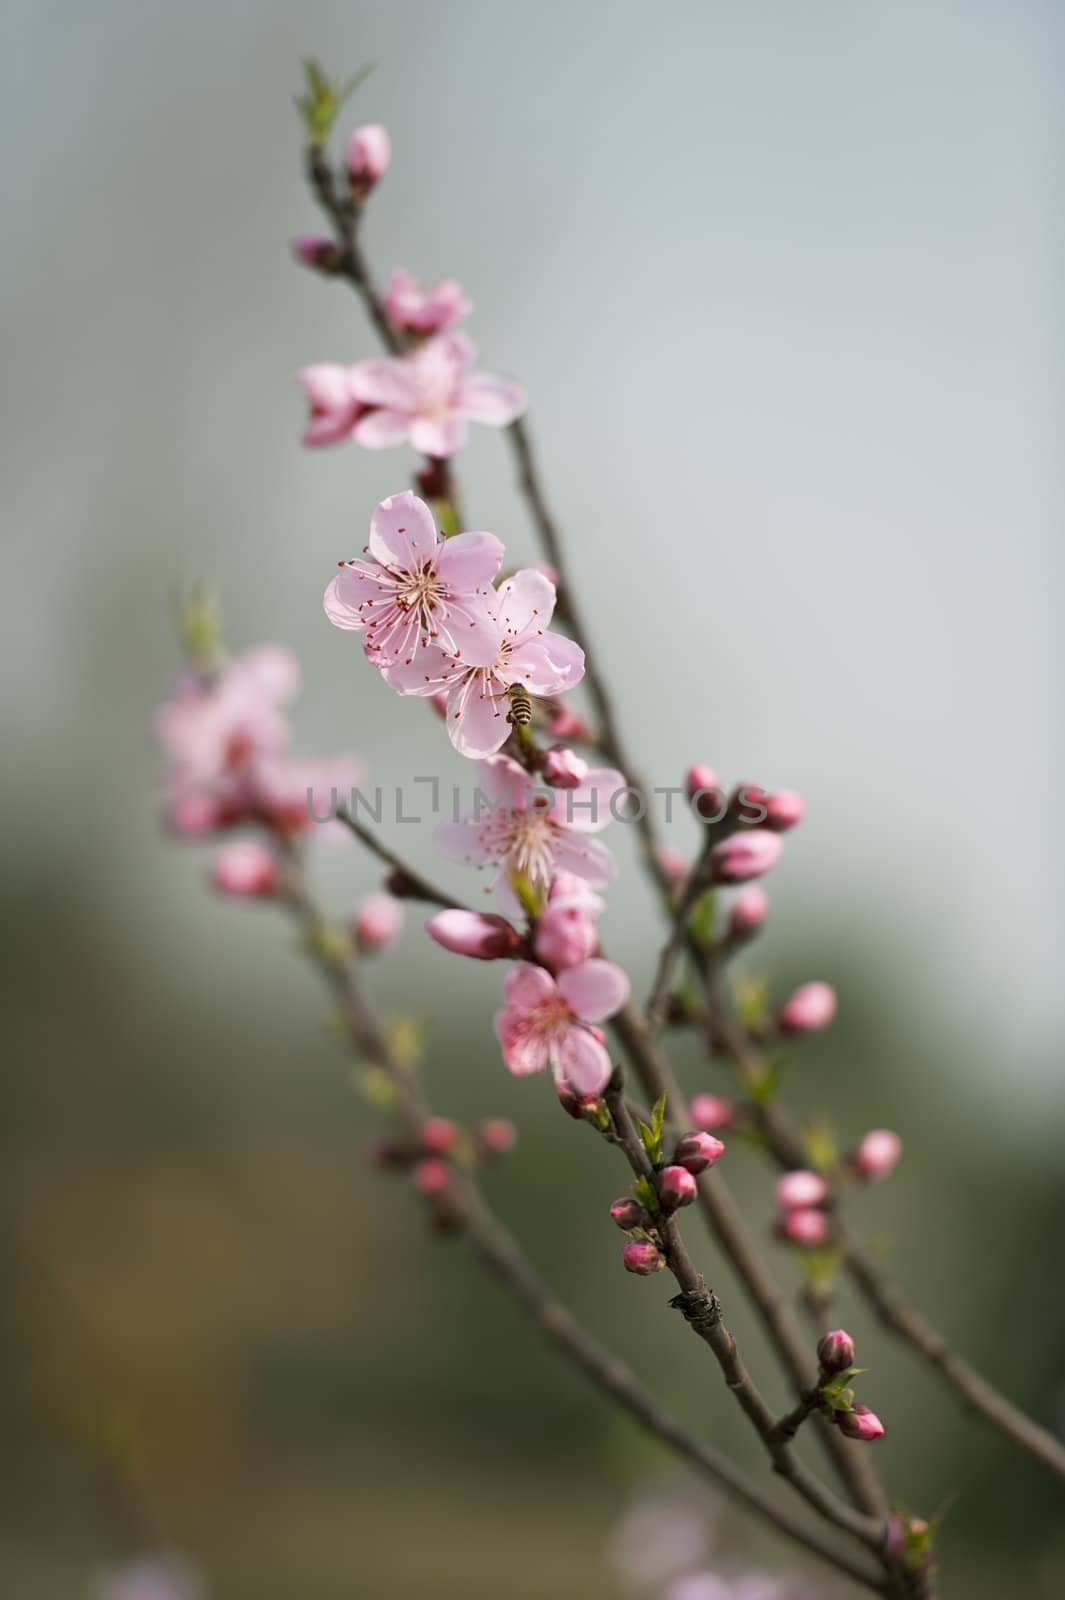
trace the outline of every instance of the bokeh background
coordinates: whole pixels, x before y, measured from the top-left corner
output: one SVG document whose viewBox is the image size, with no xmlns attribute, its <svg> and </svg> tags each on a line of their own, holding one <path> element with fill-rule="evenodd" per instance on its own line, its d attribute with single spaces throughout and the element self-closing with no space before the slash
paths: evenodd
<svg viewBox="0 0 1065 1600">
<path fill-rule="evenodd" d="M 527 382 L 547 477 L 626 717 L 656 783 L 702 758 L 727 777 L 801 789 L 810 811 L 774 876 L 772 930 L 756 956 L 777 990 L 827 977 L 843 994 L 838 1026 L 796 1057 L 790 1092 L 811 1116 L 831 1109 L 845 1138 L 886 1123 L 906 1139 L 905 1167 L 859 1206 L 865 1231 L 935 1318 L 994 1377 L 1054 1424 L 1065 1414 L 1058 764 L 1055 610 L 1060 574 L 1061 9 L 1050 0 L 755 3 L 461 0 L 432 4 L 5 0 L 1 19 L 6 242 L 3 288 L 6 554 L 3 585 L 5 1059 L 0 1174 L 0 1590 L 32 1600 L 83 1597 L 95 1568 L 156 1544 L 185 1549 L 222 1600 L 615 1595 L 603 1547 L 622 1506 L 660 1459 L 548 1355 L 459 1247 L 429 1239 L 407 1193 L 367 1170 L 373 1126 L 289 930 L 267 910 L 211 900 L 205 852 L 162 837 L 149 717 L 176 672 L 175 599 L 197 577 L 220 593 L 230 646 L 286 639 L 305 663 L 297 742 L 306 753 L 356 747 L 382 785 L 460 769 L 425 712 L 394 701 L 319 607 L 334 561 L 360 545 L 371 505 L 408 481 L 409 453 L 301 452 L 297 367 L 374 351 L 354 298 L 292 265 L 287 240 L 316 221 L 302 187 L 293 96 L 308 52 L 342 73 L 377 62 L 348 119 L 386 121 L 396 153 L 365 230 L 375 264 L 464 279 L 485 366 Z M 455 1115 L 510 1114 L 523 1140 L 492 1192 L 569 1300 L 696 1424 L 758 1467 L 719 1382 L 652 1284 L 624 1277 L 606 1208 L 619 1179 L 556 1108 L 547 1082 L 508 1079 L 489 1033 L 500 972 L 458 965 L 422 937 L 417 916 L 376 975 L 383 1006 L 432 1019 L 432 1095 Z M 890 1436 L 878 1452 L 893 1491 L 919 1511 L 951 1505 L 942 1536 L 949 1597 L 1062 1594 L 1065 1557 L 1057 1490 L 937 1389 L 927 1372 L 847 1304 Z M 472 524 L 497 530 L 522 561 L 536 554 L 500 436 L 481 429 L 460 465 Z M 642 987 L 662 928 L 617 827 L 624 870 L 604 926 Z M 339 912 L 375 882 L 370 865 L 341 850 L 328 858 L 322 886 Z M 785 1569 L 792 1555 L 730 1514 L 720 1536 L 730 1555 Z M 728 1171 L 756 1227 L 769 1226 L 768 1186 L 755 1158 L 736 1149 Z M 757 1370 L 767 1353 L 723 1273 L 704 1255 Z M 430 864 L 428 829 L 408 828 L 404 847 Z"/>
</svg>

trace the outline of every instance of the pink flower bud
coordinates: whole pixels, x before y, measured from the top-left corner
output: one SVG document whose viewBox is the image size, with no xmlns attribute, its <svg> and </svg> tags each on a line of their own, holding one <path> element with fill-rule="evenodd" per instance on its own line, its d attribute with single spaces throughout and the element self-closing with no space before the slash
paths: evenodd
<svg viewBox="0 0 1065 1600">
<path fill-rule="evenodd" d="M 714 849 L 711 857 L 713 882 L 721 884 L 738 884 L 760 876 L 771 868 L 780 857 L 783 847 L 781 839 L 773 833 L 748 828 L 725 840 Z"/>
<path fill-rule="evenodd" d="M 850 1411 L 833 1411 L 832 1416 L 833 1423 L 848 1437 L 871 1443 L 884 1435 L 885 1429 L 879 1418 L 868 1407 L 858 1404 Z"/>
<path fill-rule="evenodd" d="M 709 1130 L 726 1127 L 733 1121 L 735 1114 L 735 1106 L 733 1102 L 709 1093 L 695 1095 L 690 1104 L 691 1118 L 698 1128 Z"/>
<path fill-rule="evenodd" d="M 587 740 L 589 736 L 588 727 L 580 717 L 564 707 L 557 714 L 549 725 L 548 732 L 553 739 Z"/>
<path fill-rule="evenodd" d="M 534 944 L 538 959 L 557 972 L 574 967 L 594 956 L 599 946 L 599 938 L 593 917 L 582 905 L 569 903 L 549 904 L 537 926 Z"/>
<path fill-rule="evenodd" d="M 668 1211 L 673 1211 L 692 1202 L 695 1198 L 697 1190 L 695 1179 L 691 1171 L 685 1166 L 675 1164 L 665 1167 L 658 1175 L 658 1191 L 663 1208 Z M 705 1135 L 708 1139 L 713 1136 Z"/>
<path fill-rule="evenodd" d="M 777 1230 L 780 1236 L 788 1242 L 803 1247 L 814 1247 L 823 1243 L 827 1235 L 828 1227 L 827 1218 L 822 1211 L 810 1208 L 796 1208 L 787 1211 L 777 1219 Z"/>
<path fill-rule="evenodd" d="M 553 787 L 563 789 L 575 789 L 584 782 L 589 770 L 587 762 L 569 747 L 559 744 L 548 749 L 545 756 L 542 771 L 544 782 Z"/>
<path fill-rule="evenodd" d="M 391 157 L 391 146 L 389 136 L 385 128 L 379 124 L 368 124 L 360 127 L 352 134 L 346 151 L 346 164 L 352 188 L 360 198 L 366 197 L 388 168 Z"/>
<path fill-rule="evenodd" d="M 778 1180 L 775 1192 L 777 1204 L 783 1209 L 803 1208 L 817 1206 L 825 1199 L 827 1192 L 827 1185 L 823 1177 L 813 1171 L 796 1170 L 786 1174 Z"/>
<path fill-rule="evenodd" d="M 639 1275 L 651 1275 L 665 1267 L 665 1260 L 656 1246 L 649 1241 L 631 1240 L 624 1245 L 622 1254 L 624 1267 L 630 1272 Z"/>
<path fill-rule="evenodd" d="M 450 952 L 482 960 L 502 959 L 513 955 L 520 943 L 520 937 L 515 929 L 501 916 L 458 909 L 449 909 L 436 913 L 426 924 L 426 930 L 434 941 Z"/>
<path fill-rule="evenodd" d="M 707 821 L 718 821 L 723 817 L 727 808 L 727 802 L 719 786 L 716 772 L 704 764 L 693 764 L 686 772 L 685 789 L 690 804 L 697 815 Z"/>
<path fill-rule="evenodd" d="M 752 937 L 762 926 L 767 916 L 769 908 L 769 897 L 759 885 L 750 885 L 737 896 L 731 907 L 728 931 L 731 939 L 744 939 Z"/>
<path fill-rule="evenodd" d="M 846 1371 L 855 1364 L 855 1347 L 853 1339 L 844 1329 L 829 1330 L 817 1345 L 817 1355 L 821 1372 L 828 1376 L 836 1376 Z"/>
<path fill-rule="evenodd" d="M 580 1094 L 565 1077 L 559 1077 L 554 1081 L 559 1102 L 568 1115 L 577 1120 L 581 1120 L 599 1104 L 599 1096 Z M 596 1032 L 590 1028 L 590 1032 Z"/>
<path fill-rule="evenodd" d="M 190 792 L 174 800 L 169 809 L 166 820 L 171 832 L 183 837 L 197 837 L 214 832 L 225 826 L 231 819 L 226 809 L 215 797 L 200 793 Z"/>
<path fill-rule="evenodd" d="M 511 1153 L 518 1143 L 518 1128 L 509 1118 L 494 1118 L 484 1121 L 478 1128 L 476 1137 L 478 1153 L 485 1159 L 495 1159 L 503 1157 Z"/>
<path fill-rule="evenodd" d="M 405 914 L 402 904 L 390 894 L 381 892 L 367 896 L 358 907 L 354 923 L 354 929 L 358 948 L 364 953 L 384 950 L 398 938 L 402 928 Z"/>
<path fill-rule="evenodd" d="M 675 1162 L 692 1174 L 696 1174 L 715 1164 L 725 1151 L 724 1143 L 706 1131 L 694 1131 L 685 1134 L 678 1142 L 674 1154 Z"/>
<path fill-rule="evenodd" d="M 302 235 L 293 240 L 292 247 L 294 256 L 302 264 L 328 274 L 335 271 L 338 260 L 338 250 L 332 239 L 322 235 Z"/>
<path fill-rule="evenodd" d="M 441 1194 L 449 1187 L 451 1176 L 448 1165 L 437 1157 L 428 1157 L 418 1162 L 413 1169 L 413 1181 L 418 1191 L 428 1196 Z"/>
<path fill-rule="evenodd" d="M 672 885 L 677 888 L 686 880 L 689 870 L 689 861 L 685 853 L 675 846 L 663 845 L 658 848 L 656 853 L 659 866 Z"/>
<path fill-rule="evenodd" d="M 422 1126 L 420 1134 L 420 1143 L 422 1151 L 427 1155 L 441 1156 L 447 1153 L 454 1143 L 457 1133 L 456 1125 L 446 1118 L 437 1116 L 428 1118 Z"/>
<path fill-rule="evenodd" d="M 225 893 L 240 896 L 270 895 L 278 883 L 278 864 L 273 854 L 265 845 L 249 840 L 239 840 L 225 846 L 218 852 L 212 866 L 212 876 L 215 887 Z"/>
<path fill-rule="evenodd" d="M 622 1196 L 610 1205 L 610 1215 L 619 1228 L 626 1231 L 647 1227 L 651 1220 L 645 1208 L 633 1196 Z"/>
<path fill-rule="evenodd" d="M 765 800 L 767 815 L 764 826 L 776 832 L 785 832 L 799 823 L 804 815 L 805 807 L 801 796 L 794 791 L 782 790 L 769 795 Z"/>
<path fill-rule="evenodd" d="M 818 1031 L 828 1026 L 835 1015 L 837 1004 L 835 991 L 828 983 L 815 981 L 801 986 L 793 992 L 782 1008 L 777 1018 L 777 1026 L 782 1032 L 795 1034 Z M 775 836 L 763 835 L 767 840 Z"/>
<path fill-rule="evenodd" d="M 901 1156 L 902 1142 L 897 1134 L 888 1129 L 875 1129 L 866 1134 L 848 1160 L 854 1176 L 869 1182 L 880 1181 L 889 1175 Z"/>
</svg>

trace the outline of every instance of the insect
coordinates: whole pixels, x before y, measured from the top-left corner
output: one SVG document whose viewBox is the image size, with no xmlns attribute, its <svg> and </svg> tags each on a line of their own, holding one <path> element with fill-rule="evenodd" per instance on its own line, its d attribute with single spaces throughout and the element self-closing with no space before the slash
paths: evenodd
<svg viewBox="0 0 1065 1600">
<path fill-rule="evenodd" d="M 531 699 L 524 685 L 516 682 L 508 686 L 505 693 L 510 705 L 506 720 L 510 725 L 520 728 L 527 728 L 531 725 L 533 712 Z"/>
</svg>

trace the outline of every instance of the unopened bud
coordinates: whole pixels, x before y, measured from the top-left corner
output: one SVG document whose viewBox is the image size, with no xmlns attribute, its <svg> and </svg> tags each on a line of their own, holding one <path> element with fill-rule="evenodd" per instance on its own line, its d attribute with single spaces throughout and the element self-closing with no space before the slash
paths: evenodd
<svg viewBox="0 0 1065 1600">
<path fill-rule="evenodd" d="M 798 824 L 804 815 L 805 807 L 801 796 L 794 791 L 782 790 L 769 795 L 764 802 L 767 814 L 764 826 L 775 832 L 785 832 Z"/>
<path fill-rule="evenodd" d="M 346 164 L 352 190 L 357 198 L 365 198 L 384 174 L 390 164 L 391 154 L 390 138 L 385 128 L 379 124 L 368 124 L 360 127 L 353 133 L 347 147 Z"/>
<path fill-rule="evenodd" d="M 854 1406 L 852 1411 L 834 1411 L 831 1418 L 841 1432 L 850 1438 L 871 1442 L 883 1436 L 885 1431 L 882 1421 L 868 1408 L 860 1404 Z"/>
<path fill-rule="evenodd" d="M 783 1209 L 791 1209 L 818 1206 L 827 1196 L 827 1184 L 824 1178 L 816 1172 L 805 1170 L 796 1170 L 786 1174 L 778 1180 L 775 1192 L 777 1204 Z"/>
<path fill-rule="evenodd" d="M 354 923 L 354 930 L 358 948 L 363 954 L 384 950 L 399 937 L 404 922 L 404 910 L 399 900 L 387 893 L 378 893 L 366 897 L 358 908 Z"/>
<path fill-rule="evenodd" d="M 335 272 L 339 261 L 339 252 L 333 240 L 323 235 L 302 235 L 293 240 L 292 247 L 295 258 L 302 264 L 324 273 L 331 274 Z"/>
<path fill-rule="evenodd" d="M 780 1237 L 788 1242 L 802 1247 L 811 1248 L 822 1244 L 827 1236 L 828 1228 L 827 1218 L 822 1211 L 811 1208 L 795 1208 L 786 1212 L 777 1219 L 777 1231 Z"/>
<path fill-rule="evenodd" d="M 578 715 L 566 708 L 561 708 L 550 724 L 548 731 L 551 737 L 555 739 L 586 740 L 591 736 L 587 725 Z"/>
<path fill-rule="evenodd" d="M 599 1097 L 580 1094 L 566 1078 L 560 1077 L 555 1080 L 556 1093 L 563 1109 L 576 1120 L 583 1120 L 589 1112 L 593 1111 L 599 1103 Z"/>
<path fill-rule="evenodd" d="M 762 926 L 768 914 L 770 898 L 759 885 L 752 885 L 742 890 L 734 901 L 729 914 L 728 935 L 733 940 L 751 938 Z"/>
<path fill-rule="evenodd" d="M 721 884 L 738 884 L 760 876 L 772 867 L 780 857 L 783 847 L 782 842 L 777 835 L 761 830 L 752 829 L 731 836 L 714 849 L 711 856 L 711 867 L 713 882 Z"/>
<path fill-rule="evenodd" d="M 720 821 L 725 814 L 728 802 L 719 786 L 716 772 L 705 764 L 694 764 L 688 768 L 685 779 L 685 789 L 690 804 L 696 815 L 706 821 L 713 822 Z"/>
<path fill-rule="evenodd" d="M 515 1148 L 518 1141 L 518 1128 L 509 1118 L 494 1118 L 485 1121 L 478 1127 L 476 1137 L 478 1153 L 483 1157 L 490 1159 L 500 1158 L 507 1155 Z"/>
<path fill-rule="evenodd" d="M 640 1240 L 630 1240 L 624 1245 L 622 1255 L 623 1263 L 627 1271 L 639 1275 L 649 1276 L 665 1267 L 665 1260 L 658 1248 L 652 1242 Z"/>
<path fill-rule="evenodd" d="M 821 1372 L 827 1376 L 837 1376 L 850 1369 L 855 1363 L 855 1347 L 853 1339 L 844 1329 L 834 1329 L 825 1334 L 819 1342 L 817 1348 L 817 1355 Z"/>
<path fill-rule="evenodd" d="M 542 773 L 545 782 L 550 786 L 561 789 L 575 789 L 583 783 L 588 773 L 588 763 L 574 751 L 567 746 L 559 744 L 549 748 L 544 757 Z"/>
<path fill-rule="evenodd" d="M 695 1198 L 697 1190 L 695 1179 L 691 1171 L 685 1166 L 675 1164 L 665 1167 L 658 1175 L 658 1192 L 663 1207 L 668 1211 L 673 1211 L 692 1202 Z"/>
<path fill-rule="evenodd" d="M 645 1208 L 633 1196 L 622 1196 L 610 1205 L 610 1215 L 618 1227 L 625 1231 L 630 1231 L 648 1226 L 652 1220 Z"/>
<path fill-rule="evenodd" d="M 690 1104 L 691 1119 L 699 1129 L 712 1130 L 725 1127 L 731 1124 L 734 1119 L 736 1110 L 734 1103 L 724 1098 L 708 1093 L 695 1095 Z"/>
<path fill-rule="evenodd" d="M 724 1152 L 725 1147 L 723 1142 L 708 1132 L 702 1131 L 692 1131 L 681 1137 L 676 1146 L 673 1160 L 692 1174 L 700 1173 L 716 1163 Z"/>
<path fill-rule="evenodd" d="M 277 885 L 279 874 L 277 859 L 265 845 L 251 840 L 239 840 L 225 846 L 218 852 L 212 865 L 212 877 L 215 887 L 224 893 L 236 896 L 263 896 L 272 894 Z"/>
<path fill-rule="evenodd" d="M 549 903 L 537 925 L 534 943 L 538 959 L 557 972 L 577 966 L 594 956 L 599 947 L 599 937 L 592 913 L 583 903 Z"/>
<path fill-rule="evenodd" d="M 685 853 L 675 846 L 664 845 L 657 847 L 656 856 L 660 868 L 673 887 L 679 888 L 687 878 L 689 870 L 689 862 Z"/>
<path fill-rule="evenodd" d="M 422 1126 L 420 1133 L 420 1147 L 426 1155 L 443 1155 L 453 1146 L 457 1133 L 454 1123 L 443 1117 L 436 1116 L 428 1118 Z"/>
<path fill-rule="evenodd" d="M 481 960 L 501 959 L 513 955 L 520 943 L 520 936 L 507 920 L 499 915 L 455 909 L 449 909 L 436 913 L 426 924 L 426 930 L 434 941 L 451 952 Z"/>
<path fill-rule="evenodd" d="M 869 1182 L 880 1181 L 889 1175 L 901 1156 L 902 1142 L 898 1134 L 886 1129 L 875 1129 L 866 1134 L 850 1157 L 849 1164 L 852 1171 L 859 1178 Z"/>
<path fill-rule="evenodd" d="M 419 1192 L 428 1196 L 438 1195 L 446 1191 L 450 1184 L 451 1174 L 448 1166 L 444 1161 L 434 1157 L 429 1157 L 418 1162 L 413 1169 L 413 1181 Z"/>
<path fill-rule="evenodd" d="M 815 981 L 806 984 L 795 990 L 781 1009 L 777 1018 L 777 1026 L 783 1033 L 797 1034 L 818 1031 L 828 1026 L 835 1015 L 837 1004 L 835 991 L 827 982 Z M 773 835 L 763 833 L 762 838 L 775 839 Z"/>
</svg>

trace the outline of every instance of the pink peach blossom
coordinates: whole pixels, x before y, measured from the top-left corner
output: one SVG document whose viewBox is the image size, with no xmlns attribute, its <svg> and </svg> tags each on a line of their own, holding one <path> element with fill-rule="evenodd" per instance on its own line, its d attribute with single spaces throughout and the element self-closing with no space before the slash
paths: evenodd
<svg viewBox="0 0 1065 1600">
<path fill-rule="evenodd" d="M 511 733 L 509 688 L 517 683 L 535 696 L 549 696 L 575 686 L 584 676 L 584 653 L 574 641 L 563 635 L 548 631 L 556 599 L 554 587 L 543 576 L 529 569 L 516 573 L 487 597 L 486 606 L 494 628 L 494 646 L 489 650 L 485 633 L 479 631 L 463 644 L 461 655 L 452 654 L 441 644 L 427 645 L 412 662 L 399 664 L 385 674 L 388 682 L 401 693 L 431 695 L 446 687 L 448 695 L 447 726 L 451 742 L 460 753 L 472 759 L 485 759 L 500 749 Z"/>
<path fill-rule="evenodd" d="M 353 393 L 351 378 L 352 368 L 335 363 L 323 362 L 304 367 L 298 374 L 298 381 L 304 392 L 308 405 L 308 422 L 301 441 L 307 448 L 320 448 L 337 444 L 351 438 L 356 424 L 368 409 Z"/>
<path fill-rule="evenodd" d="M 571 874 L 561 874 L 555 879 L 547 906 L 537 923 L 534 945 L 537 958 L 556 973 L 578 965 L 596 954 L 599 944 L 599 937 L 594 918 L 605 909 L 605 902 L 590 891 L 585 883 Z"/>
<path fill-rule="evenodd" d="M 356 423 L 351 437 L 365 448 L 378 449 L 409 442 L 415 450 L 434 458 L 448 458 L 466 445 L 470 420 L 493 426 L 506 426 L 523 412 L 526 402 L 525 392 L 513 383 L 472 370 L 477 351 L 464 334 L 443 333 L 431 338 L 406 355 L 359 362 L 348 371 L 351 394 L 366 407 L 374 408 Z"/>
<path fill-rule="evenodd" d="M 323 604 L 328 618 L 340 629 L 363 632 L 366 655 L 378 668 L 415 667 L 416 692 L 424 692 L 425 672 L 439 670 L 437 654 L 425 670 L 420 667 L 422 654 L 433 641 L 439 653 L 487 668 L 499 657 L 499 626 L 487 607 L 496 600 L 491 584 L 503 559 L 504 546 L 488 532 L 463 533 L 446 540 L 440 538 L 429 507 L 408 490 L 382 500 L 373 513 L 365 559 L 347 561 L 326 588 Z"/>
<path fill-rule="evenodd" d="M 399 332 L 425 336 L 448 329 L 467 316 L 472 309 L 472 304 L 455 278 L 444 279 L 431 288 L 425 288 L 414 276 L 398 267 L 393 271 L 384 296 L 385 311 L 392 326 Z"/>
<path fill-rule="evenodd" d="M 557 1082 L 563 1080 L 580 1095 L 599 1094 L 611 1077 L 612 1066 L 609 1054 L 589 1025 L 613 1015 L 624 1005 L 629 993 L 628 979 L 620 968 L 605 960 L 594 958 L 553 977 L 541 967 L 519 962 L 509 970 L 505 984 L 505 1003 L 494 1019 L 506 1066 L 517 1076 L 540 1071 L 549 1063 Z"/>
<path fill-rule="evenodd" d="M 610 822 L 609 798 L 623 787 L 624 779 L 613 769 L 593 769 L 580 789 L 558 792 L 536 791 L 533 778 L 507 756 L 498 755 L 479 764 L 479 795 L 487 797 L 488 805 L 464 820 L 439 824 L 433 837 L 439 849 L 450 859 L 493 870 L 493 886 L 501 896 L 508 913 L 521 914 L 509 884 L 514 875 L 526 876 L 535 889 L 546 890 L 560 871 L 571 874 L 592 888 L 605 888 L 617 871 L 611 851 L 591 836 Z"/>
<path fill-rule="evenodd" d="M 212 866 L 212 876 L 215 886 L 224 893 L 236 896 L 259 896 L 271 894 L 277 885 L 279 874 L 278 862 L 272 851 L 265 845 L 252 840 L 238 840 L 224 846 L 218 851 Z"/>
</svg>

